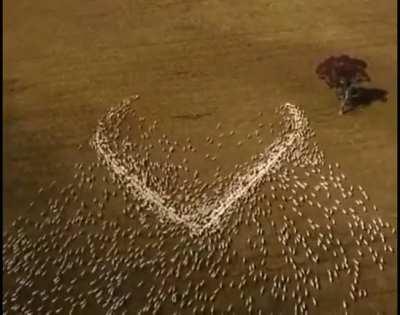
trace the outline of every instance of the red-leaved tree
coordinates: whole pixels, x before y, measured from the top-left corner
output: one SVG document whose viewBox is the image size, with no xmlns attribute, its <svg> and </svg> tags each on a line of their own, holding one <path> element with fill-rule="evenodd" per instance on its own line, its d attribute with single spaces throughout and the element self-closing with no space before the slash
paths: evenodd
<svg viewBox="0 0 400 315">
<path fill-rule="evenodd" d="M 346 106 L 350 105 L 354 96 L 356 96 L 356 85 L 361 84 L 359 83 L 370 81 L 370 78 L 366 71 L 367 63 L 362 60 L 350 57 L 346 55 L 342 55 L 338 57 L 331 56 L 318 65 L 316 72 L 319 78 L 323 80 L 328 86 L 330 88 L 336 89 L 338 96 L 342 103 L 342 109 Z"/>
</svg>

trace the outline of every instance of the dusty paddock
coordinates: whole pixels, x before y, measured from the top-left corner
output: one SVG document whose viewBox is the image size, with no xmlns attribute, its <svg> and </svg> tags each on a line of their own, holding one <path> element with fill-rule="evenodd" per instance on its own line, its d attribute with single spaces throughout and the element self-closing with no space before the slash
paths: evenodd
<svg viewBox="0 0 400 315">
<path fill-rule="evenodd" d="M 318 1 L 245 2 L 232 0 L 228 4 L 217 1 L 166 1 L 161 4 L 154 1 L 43 1 L 5 1 L 4 24 L 5 28 L 4 87 L 4 220 L 5 228 L 16 216 L 27 214 L 29 201 L 34 200 L 37 188 L 54 180 L 67 181 L 69 171 L 74 163 L 91 156 L 90 152 L 77 152 L 76 147 L 88 141 L 98 118 L 113 103 L 136 92 L 142 96 L 141 104 L 148 116 L 163 120 L 167 131 L 182 123 L 171 116 L 189 113 L 211 113 L 202 118 L 203 123 L 187 122 L 184 129 L 199 133 L 220 121 L 240 127 L 245 131 L 253 129 L 250 117 L 260 111 L 271 113 L 275 105 L 288 101 L 302 105 L 316 130 L 318 141 L 329 159 L 340 161 L 344 170 L 354 182 L 362 184 L 383 211 L 383 216 L 394 223 L 397 219 L 395 148 L 396 84 L 395 2 L 385 2 L 378 5 L 371 1 L 336 2 Z M 374 104 L 343 117 L 338 118 L 336 100 L 314 75 L 315 64 L 327 56 L 344 52 L 365 59 L 375 86 L 389 91 L 389 102 Z M 395 314 L 395 292 L 383 292 L 376 310 L 388 307 L 388 314 Z"/>
</svg>

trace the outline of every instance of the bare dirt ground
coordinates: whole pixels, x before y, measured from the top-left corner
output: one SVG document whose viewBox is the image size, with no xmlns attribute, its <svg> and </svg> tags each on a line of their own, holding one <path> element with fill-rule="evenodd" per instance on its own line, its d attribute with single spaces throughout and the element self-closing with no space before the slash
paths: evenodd
<svg viewBox="0 0 400 315">
<path fill-rule="evenodd" d="M 378 3 L 371 1 L 250 1 L 130 1 L 124 0 L 100 1 L 4 1 L 4 35 L 3 112 L 4 184 L 3 225 L 6 231 L 16 217 L 30 215 L 29 203 L 36 198 L 37 189 L 55 180 L 59 183 L 69 183 L 74 163 L 92 159 L 94 154 L 86 144 L 92 135 L 98 119 L 111 105 L 132 94 L 140 94 L 140 108 L 145 116 L 161 121 L 165 132 L 179 137 L 208 135 L 218 122 L 222 122 L 227 130 L 238 129 L 245 135 L 254 129 L 255 116 L 261 111 L 268 122 L 276 106 L 288 101 L 298 104 L 304 109 L 316 132 L 317 140 L 329 160 L 338 161 L 352 182 L 363 186 L 380 209 L 382 217 L 395 225 L 397 221 L 396 177 L 396 85 L 396 3 L 392 1 Z M 387 103 L 376 102 L 343 116 L 337 116 L 338 104 L 334 96 L 315 75 L 315 67 L 324 58 L 343 53 L 366 60 L 372 81 L 371 86 L 387 90 L 389 94 Z M 378 279 L 371 273 L 368 278 L 375 284 L 374 294 L 364 314 L 396 314 L 396 285 L 393 274 Z M 246 145 L 234 155 L 228 151 L 222 158 L 232 164 L 263 148 L 262 144 Z M 85 145 L 81 151 L 76 148 L 81 144 Z"/>
</svg>

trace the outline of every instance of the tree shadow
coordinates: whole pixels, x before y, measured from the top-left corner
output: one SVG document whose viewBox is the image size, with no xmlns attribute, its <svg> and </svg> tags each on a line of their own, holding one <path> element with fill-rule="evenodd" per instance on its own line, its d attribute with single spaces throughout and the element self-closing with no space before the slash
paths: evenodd
<svg viewBox="0 0 400 315">
<path fill-rule="evenodd" d="M 387 98 L 388 92 L 385 90 L 377 88 L 371 88 L 359 87 L 355 90 L 357 95 L 352 98 L 351 105 L 346 107 L 344 111 L 344 112 L 348 112 L 353 110 L 359 107 L 370 106 L 372 103 L 380 101 L 381 102 L 387 102 Z"/>
<path fill-rule="evenodd" d="M 354 98 L 352 103 L 356 106 L 362 106 L 362 105 L 366 106 L 370 105 L 374 102 L 378 101 L 385 102 L 387 101 L 387 96 L 388 92 L 385 90 L 377 88 L 368 88 L 360 87 L 356 90 L 358 95 Z"/>
</svg>

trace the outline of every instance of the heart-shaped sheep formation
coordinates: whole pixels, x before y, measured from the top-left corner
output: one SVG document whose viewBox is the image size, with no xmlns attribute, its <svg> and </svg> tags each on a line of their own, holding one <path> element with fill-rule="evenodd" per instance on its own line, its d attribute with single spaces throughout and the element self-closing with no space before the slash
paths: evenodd
<svg viewBox="0 0 400 315">
<path fill-rule="evenodd" d="M 208 229 L 217 228 L 222 216 L 227 213 L 235 202 L 249 194 L 252 189 L 269 174 L 278 170 L 283 162 L 315 165 L 321 161 L 321 154 L 303 151 L 313 133 L 303 112 L 293 104 L 287 103 L 280 107 L 280 113 L 283 118 L 283 134 L 273 141 L 258 158 L 258 161 L 248 168 L 246 174 L 236 174 L 226 190 L 215 200 L 207 200 L 200 204 L 186 206 L 184 215 L 179 209 L 165 205 L 172 198 L 161 191 L 154 190 L 147 186 L 143 178 L 147 170 L 141 169 L 138 162 L 118 153 L 113 134 L 120 134 L 119 130 L 115 127 L 120 125 L 131 109 L 132 102 L 140 97 L 136 96 L 125 100 L 118 106 L 111 109 L 100 122 L 91 143 L 101 160 L 105 162 L 111 172 L 116 175 L 125 186 L 125 190 L 148 202 L 161 218 L 177 223 L 184 224 L 192 235 L 199 235 Z M 125 142 L 124 146 L 131 147 L 130 143 Z"/>
<path fill-rule="evenodd" d="M 2 307 L 18 314 L 75 313 L 77 309 L 110 314 L 144 314 L 162 312 L 167 314 L 264 313 L 306 314 L 339 313 L 338 308 L 359 313 L 357 306 L 370 297 L 367 290 L 371 288 L 365 275 L 380 271 L 392 274 L 395 228 L 377 216 L 378 210 L 362 187 L 354 188 L 341 171 L 339 164 L 326 164 L 321 150 L 311 140 L 313 133 L 304 114 L 297 106 L 287 103 L 279 108 L 281 131 L 268 147 L 245 164 L 223 177 L 218 171 L 213 183 L 204 182 L 196 169 L 189 168 L 184 156 L 191 154 L 196 156 L 196 149 L 190 141 L 183 145 L 164 136 L 155 139 L 156 122 L 145 128 L 144 117 L 138 117 L 133 103 L 138 97 L 132 97 L 111 108 L 100 121 L 91 142 L 100 160 L 85 165 L 77 162 L 73 183 L 57 190 L 55 184 L 39 189 L 39 201 L 43 200 L 43 194 L 50 196 L 48 207 L 41 205 L 39 221 L 31 217 L 39 205 L 32 202 L 29 213 L 17 219 L 4 237 L 3 251 L 5 288 Z M 124 135 L 126 119 L 129 115 L 136 118 L 137 132 L 135 141 Z M 181 163 L 173 163 L 171 159 L 179 151 Z"/>
</svg>

